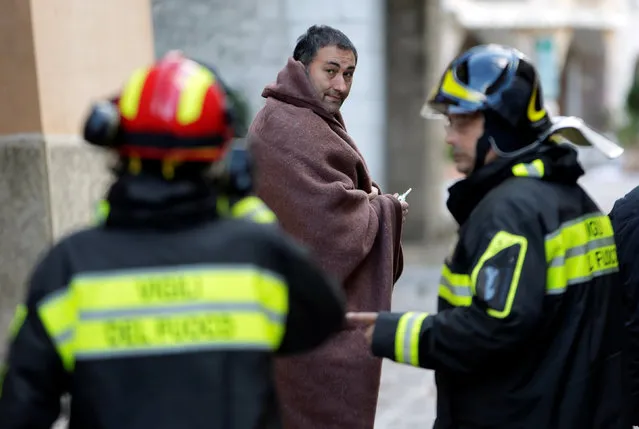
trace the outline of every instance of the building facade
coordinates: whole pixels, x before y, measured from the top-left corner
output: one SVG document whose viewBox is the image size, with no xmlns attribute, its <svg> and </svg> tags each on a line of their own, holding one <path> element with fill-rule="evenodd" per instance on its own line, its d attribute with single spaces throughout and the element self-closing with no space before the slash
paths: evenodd
<svg viewBox="0 0 639 429">
<path fill-rule="evenodd" d="M 531 57 L 539 67 L 548 107 L 555 113 L 581 116 L 594 127 L 605 130 L 613 127 L 618 119 L 632 77 L 639 44 L 632 25 L 639 24 L 639 2 L 631 0 L 329 0 L 322 2 L 311 0 L 234 0 L 152 0 L 156 56 L 170 49 L 182 49 L 187 53 L 215 64 L 229 83 L 243 92 L 254 114 L 263 104 L 261 93 L 265 85 L 272 82 L 291 54 L 297 38 L 312 24 L 333 25 L 346 33 L 358 49 L 359 61 L 351 94 L 343 108 L 347 128 L 365 156 L 373 177 L 388 192 L 401 192 L 412 186 L 410 215 L 406 225 L 407 238 L 419 241 L 448 230 L 444 200 L 442 161 L 445 155 L 441 123 L 421 119 L 419 112 L 426 96 L 447 62 L 464 49 L 479 43 L 502 43 L 515 46 Z"/>
</svg>

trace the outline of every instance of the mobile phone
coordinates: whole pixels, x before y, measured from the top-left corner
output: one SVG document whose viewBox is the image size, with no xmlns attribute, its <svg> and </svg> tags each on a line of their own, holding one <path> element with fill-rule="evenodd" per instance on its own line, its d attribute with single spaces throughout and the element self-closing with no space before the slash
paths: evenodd
<svg viewBox="0 0 639 429">
<path fill-rule="evenodd" d="M 398 200 L 403 202 L 411 191 L 412 191 L 412 188 L 409 188 L 409 189 L 398 197 Z"/>
</svg>

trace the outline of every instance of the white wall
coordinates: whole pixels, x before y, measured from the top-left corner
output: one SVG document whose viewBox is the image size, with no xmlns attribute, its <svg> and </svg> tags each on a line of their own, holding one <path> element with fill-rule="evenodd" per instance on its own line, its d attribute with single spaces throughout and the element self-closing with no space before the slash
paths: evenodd
<svg viewBox="0 0 639 429">
<path fill-rule="evenodd" d="M 359 58 L 350 95 L 342 109 L 347 129 L 362 152 L 375 180 L 385 187 L 385 165 L 384 161 L 385 133 L 385 62 L 384 0 L 326 0 L 321 2 L 316 0 L 286 0 L 286 18 L 288 31 L 289 51 L 292 52 L 296 40 L 312 24 L 326 24 L 339 29 L 349 37 L 357 49 Z"/>
</svg>

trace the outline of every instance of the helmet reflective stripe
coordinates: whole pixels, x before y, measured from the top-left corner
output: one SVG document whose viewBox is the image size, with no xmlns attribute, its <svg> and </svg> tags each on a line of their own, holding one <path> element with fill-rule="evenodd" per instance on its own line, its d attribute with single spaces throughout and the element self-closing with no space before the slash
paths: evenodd
<svg viewBox="0 0 639 429">
<path fill-rule="evenodd" d="M 202 113 L 205 98 L 210 87 L 215 81 L 214 75 L 208 70 L 202 67 L 198 67 L 192 75 L 188 76 L 181 93 L 176 114 L 176 120 L 181 125 L 188 125 L 193 123 L 199 119 Z"/>
<path fill-rule="evenodd" d="M 139 112 L 140 102 L 142 94 L 150 69 L 148 68 L 142 68 L 135 71 L 127 82 L 121 95 L 119 102 L 120 114 L 125 118 L 129 120 L 134 120 L 137 116 Z"/>
<path fill-rule="evenodd" d="M 539 109 L 537 109 L 538 100 L 537 97 L 539 89 L 538 81 L 536 82 L 529 101 L 527 111 L 527 116 L 530 122 L 533 123 L 537 122 L 543 119 L 547 114 L 546 110 L 543 106 Z"/>
<path fill-rule="evenodd" d="M 465 101 L 472 102 L 479 102 L 485 100 L 486 95 L 472 89 L 463 86 L 459 84 L 454 76 L 453 70 L 449 69 L 445 74 L 441 86 L 441 92 L 452 97 Z"/>
</svg>

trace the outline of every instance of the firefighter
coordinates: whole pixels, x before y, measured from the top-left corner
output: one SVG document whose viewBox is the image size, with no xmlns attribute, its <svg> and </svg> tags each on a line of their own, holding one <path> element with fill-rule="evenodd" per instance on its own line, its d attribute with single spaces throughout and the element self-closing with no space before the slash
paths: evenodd
<svg viewBox="0 0 639 429">
<path fill-rule="evenodd" d="M 577 151 L 555 132 L 556 128 L 544 106 L 538 75 L 531 61 L 518 51 L 506 46 L 480 45 L 465 52 L 451 62 L 426 104 L 447 118 L 446 142 L 452 147 L 455 166 L 466 177 L 449 188 L 448 208 L 460 226 L 457 244 L 443 266 L 436 314 L 416 312 L 348 313 L 351 322 L 364 325 L 374 355 L 411 365 L 434 370 L 438 390 L 436 428 L 540 429 L 626 428 L 622 373 L 622 291 L 618 284 L 618 264 L 611 222 L 576 182 L 584 172 L 577 159 Z"/>
<path fill-rule="evenodd" d="M 218 194 L 209 170 L 224 157 L 238 120 L 217 74 L 174 51 L 151 66 L 134 72 L 116 99 L 95 105 L 87 120 L 84 139 L 119 155 L 116 180 L 108 192 L 106 219 L 96 226 L 67 236 L 46 253 L 31 276 L 26 302 L 18 308 L 11 330 L 11 341 L 0 399 L 0 429 L 49 429 L 60 413 L 60 396 L 71 394 L 70 428 L 136 429 L 141 428 L 280 428 L 277 400 L 271 373 L 272 356 L 304 352 L 321 344 L 344 324 L 345 301 L 338 286 L 310 260 L 307 252 L 272 226 L 221 216 L 216 209 Z"/>
</svg>

